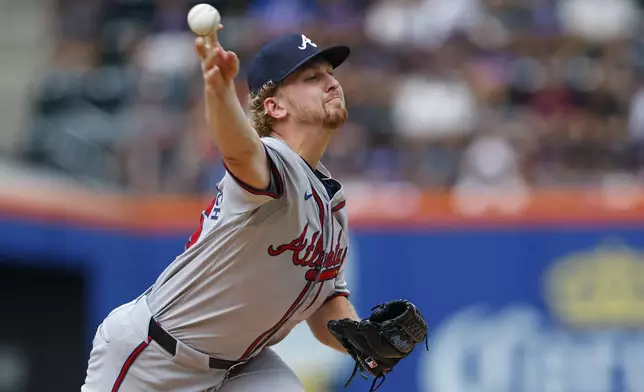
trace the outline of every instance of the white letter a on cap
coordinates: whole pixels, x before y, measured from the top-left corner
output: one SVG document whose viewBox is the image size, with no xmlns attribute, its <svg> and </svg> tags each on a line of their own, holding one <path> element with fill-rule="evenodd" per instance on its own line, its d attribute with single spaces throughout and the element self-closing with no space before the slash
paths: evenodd
<svg viewBox="0 0 644 392">
<path fill-rule="evenodd" d="M 317 47 L 317 45 L 304 35 L 302 35 L 302 45 L 297 47 L 302 50 L 306 49 L 306 45 L 308 44 L 312 46 L 313 47 Z"/>
</svg>

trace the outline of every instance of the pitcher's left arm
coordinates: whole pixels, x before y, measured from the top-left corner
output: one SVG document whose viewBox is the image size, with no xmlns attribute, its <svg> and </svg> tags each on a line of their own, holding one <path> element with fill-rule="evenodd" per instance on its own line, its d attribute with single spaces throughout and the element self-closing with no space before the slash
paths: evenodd
<svg viewBox="0 0 644 392">
<path fill-rule="evenodd" d="M 307 319 L 309 327 L 314 335 L 319 341 L 327 346 L 346 354 L 346 350 L 340 343 L 330 332 L 327 325 L 329 320 L 334 320 L 348 318 L 358 321 L 360 320 L 353 306 L 347 297 L 343 295 L 337 295 L 331 297 L 314 313 Z"/>
</svg>

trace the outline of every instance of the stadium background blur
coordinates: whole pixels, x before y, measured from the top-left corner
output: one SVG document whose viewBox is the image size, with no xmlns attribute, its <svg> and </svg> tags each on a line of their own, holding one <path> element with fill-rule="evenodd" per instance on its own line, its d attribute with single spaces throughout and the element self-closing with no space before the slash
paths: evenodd
<svg viewBox="0 0 644 392">
<path fill-rule="evenodd" d="M 624 0 L 210 0 L 221 12 L 225 27 L 220 40 L 241 57 L 242 72 L 237 83 L 240 100 L 246 104 L 245 65 L 261 43 L 280 32 L 301 31 L 321 45 L 343 42 L 353 47 L 351 59 L 336 72 L 346 94 L 350 118 L 329 147 L 323 162 L 347 188 L 349 213 L 354 224 L 349 270 L 355 301 L 361 314 L 377 303 L 402 296 L 420 304 L 432 326 L 432 351 L 416 352 L 393 373 L 382 391 L 511 392 L 643 391 L 644 339 L 644 209 L 642 183 L 644 172 L 644 25 L 641 18 L 644 2 Z M 185 17 L 194 0 L 1 0 L 0 5 L 0 309 L 0 392 L 77 390 L 82 381 L 94 329 L 111 308 L 138 295 L 181 250 L 224 171 L 204 121 L 200 71 Z M 346 358 L 316 344 L 304 327 L 277 348 L 307 383 L 307 391 L 338 391 L 352 367 Z M 358 380 L 348 390 L 357 391 L 369 388 Z"/>
</svg>

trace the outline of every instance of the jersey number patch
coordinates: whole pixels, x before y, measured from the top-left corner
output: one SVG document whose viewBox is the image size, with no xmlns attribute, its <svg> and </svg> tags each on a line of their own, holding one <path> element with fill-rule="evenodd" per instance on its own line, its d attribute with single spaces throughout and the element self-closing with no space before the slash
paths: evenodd
<svg viewBox="0 0 644 392">
<path fill-rule="evenodd" d="M 199 227 L 195 231 L 190 237 L 185 247 L 186 250 L 193 246 L 197 242 L 201 235 L 203 231 L 204 225 L 206 219 L 214 220 L 218 220 L 221 212 L 221 205 L 223 198 L 223 193 L 219 191 L 216 197 L 212 199 L 212 200 L 206 209 L 202 213 L 200 219 Z"/>
</svg>

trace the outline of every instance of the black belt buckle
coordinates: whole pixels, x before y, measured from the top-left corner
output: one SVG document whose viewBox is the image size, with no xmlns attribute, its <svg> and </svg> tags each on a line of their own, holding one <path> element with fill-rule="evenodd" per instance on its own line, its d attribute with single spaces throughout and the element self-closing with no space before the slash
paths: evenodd
<svg viewBox="0 0 644 392">
<path fill-rule="evenodd" d="M 239 362 L 229 367 L 224 377 L 224 383 L 233 378 L 237 376 L 242 372 L 246 365 L 251 359 L 248 360 Z"/>
</svg>

